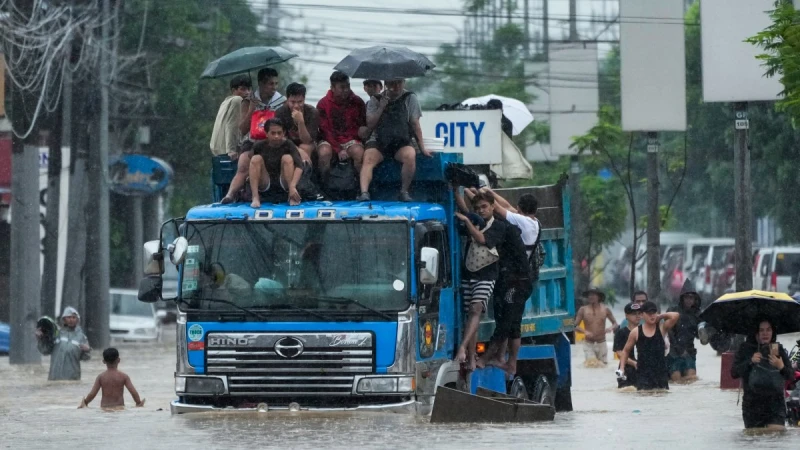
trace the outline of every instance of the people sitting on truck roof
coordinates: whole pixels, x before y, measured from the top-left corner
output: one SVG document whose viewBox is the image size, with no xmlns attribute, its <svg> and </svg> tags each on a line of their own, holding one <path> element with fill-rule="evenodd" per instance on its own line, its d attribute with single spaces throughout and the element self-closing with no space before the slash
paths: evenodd
<svg viewBox="0 0 800 450">
<path fill-rule="evenodd" d="M 365 103 L 368 111 L 372 102 L 379 103 L 381 96 L 381 92 L 383 89 L 383 84 L 381 80 L 365 79 L 363 83 L 365 93 L 371 98 Z M 364 149 L 374 148 L 378 149 L 377 139 L 374 127 L 364 126 L 359 129 L 359 136 L 364 144 Z"/>
<path fill-rule="evenodd" d="M 305 103 L 306 93 L 306 87 L 302 84 L 294 82 L 287 86 L 286 91 L 287 98 L 283 106 L 276 110 L 275 116 L 283 121 L 287 130 L 287 138 L 293 142 L 304 155 L 308 156 L 303 158 L 310 160 L 310 156 L 314 152 L 318 135 L 319 125 L 319 115 L 317 109 L 313 106 Z"/>
<path fill-rule="evenodd" d="M 239 125 L 240 132 L 248 137 L 241 146 L 237 160 L 237 172 L 232 180 L 227 193 L 220 203 L 226 204 L 233 202 L 240 189 L 244 186 L 249 172 L 250 160 L 253 154 L 252 147 L 256 141 L 265 139 L 267 136 L 258 136 L 257 133 L 265 133 L 266 130 L 251 129 L 253 115 L 258 114 L 266 120 L 270 114 L 264 114 L 263 111 L 275 111 L 285 102 L 286 98 L 276 90 L 279 80 L 277 71 L 272 68 L 264 68 L 259 71 L 257 77 L 258 87 L 249 98 L 243 100 L 247 108 L 247 112 L 242 115 Z M 262 99 L 268 99 L 265 103 Z"/>
<path fill-rule="evenodd" d="M 336 156 L 340 162 L 352 158 L 354 165 L 359 169 L 361 165 L 364 153 L 363 146 L 358 134 L 360 127 L 366 126 L 366 107 L 364 101 L 351 90 L 349 76 L 337 70 L 330 77 L 330 91 L 316 104 L 319 112 L 319 131 L 321 138 L 317 146 L 318 158 L 318 168 L 324 185 L 330 171 L 332 159 Z"/>
<path fill-rule="evenodd" d="M 239 127 L 242 117 L 247 111 L 248 105 L 242 101 L 250 96 L 252 85 L 248 76 L 238 75 L 230 80 L 230 93 L 220 105 L 212 131 L 210 146 L 211 153 L 215 156 L 227 154 L 234 161 L 238 156 L 238 148 L 241 143 L 242 135 Z"/>
<path fill-rule="evenodd" d="M 420 104 L 415 93 L 405 90 L 405 79 L 400 79 L 386 80 L 386 88 L 378 101 L 371 101 L 367 114 L 367 126 L 376 130 L 378 148 L 371 148 L 366 151 L 360 177 L 360 185 L 361 193 L 356 200 L 363 201 L 370 200 L 369 188 L 371 183 L 374 168 L 387 158 L 392 158 L 402 164 L 401 179 L 401 188 L 398 199 L 405 202 L 412 201 L 409 192 L 416 170 L 416 151 L 413 145 L 414 141 L 422 154 L 428 157 L 433 155 L 425 148 L 419 120 L 422 116 Z"/>
<path fill-rule="evenodd" d="M 251 207 L 258 209 L 261 205 L 261 196 L 270 194 L 276 198 L 286 194 L 290 205 L 298 205 L 302 199 L 296 187 L 303 173 L 303 160 L 298 149 L 293 142 L 285 138 L 285 125 L 279 118 L 271 118 L 264 124 L 267 131 L 267 139 L 256 143 L 253 147 L 253 155 L 250 161 L 249 179 L 253 196 Z"/>
<path fill-rule="evenodd" d="M 495 202 L 493 197 L 484 193 L 477 193 L 472 199 L 472 207 L 485 222 L 484 228 L 478 228 L 463 212 L 457 212 L 456 216 L 466 227 L 468 239 L 463 261 L 461 291 L 465 310 L 468 316 L 461 342 L 455 360 L 460 363 L 465 364 L 468 370 L 474 370 L 476 366 L 476 357 L 475 353 L 477 333 L 481 317 L 487 310 L 499 273 L 499 254 L 497 249 L 503 244 L 505 236 L 505 223 L 494 219 Z M 456 187 L 455 192 L 457 197 L 462 196 Z"/>
</svg>

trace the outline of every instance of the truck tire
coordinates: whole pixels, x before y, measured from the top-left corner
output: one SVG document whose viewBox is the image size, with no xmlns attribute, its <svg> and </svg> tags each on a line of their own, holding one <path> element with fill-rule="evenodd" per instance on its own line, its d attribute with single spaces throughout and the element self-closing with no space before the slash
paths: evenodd
<svg viewBox="0 0 800 450">
<path fill-rule="evenodd" d="M 533 380 L 530 398 L 531 400 L 540 404 L 545 404 L 551 406 L 555 406 L 555 390 L 547 376 L 543 374 L 537 374 Z"/>
<path fill-rule="evenodd" d="M 507 390 L 509 396 L 521 399 L 528 399 L 529 397 L 528 390 L 523 379 L 516 375 L 513 380 L 509 382 Z"/>
<path fill-rule="evenodd" d="M 554 406 L 557 412 L 569 412 L 573 411 L 572 401 L 571 396 L 571 389 L 570 385 L 565 387 L 556 389 L 555 402 Z"/>
</svg>

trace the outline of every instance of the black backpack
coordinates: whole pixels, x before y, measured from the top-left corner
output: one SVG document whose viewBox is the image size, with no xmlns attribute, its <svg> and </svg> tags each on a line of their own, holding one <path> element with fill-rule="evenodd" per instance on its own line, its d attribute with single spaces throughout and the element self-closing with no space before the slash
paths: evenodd
<svg viewBox="0 0 800 450">
<path fill-rule="evenodd" d="M 389 102 L 382 114 L 376 128 L 378 146 L 382 149 L 393 146 L 402 145 L 409 145 L 411 140 L 411 128 L 409 122 L 408 111 L 405 104 L 406 98 L 413 93 L 408 90 L 398 98 Z"/>
<path fill-rule="evenodd" d="M 534 218 L 539 226 L 539 230 L 536 241 L 533 245 L 525 246 L 525 249 L 532 252 L 528 258 L 528 266 L 530 267 L 531 275 L 534 279 L 539 279 L 540 270 L 544 263 L 546 256 L 546 252 L 541 242 L 542 228 L 540 221 Z"/>
<path fill-rule="evenodd" d="M 511 279 L 520 280 L 529 280 L 533 278 L 533 275 L 529 265 L 526 247 L 521 236 L 521 230 L 516 226 L 507 221 L 504 221 L 505 227 L 504 241 L 500 248 L 500 269 L 504 276 Z"/>
<path fill-rule="evenodd" d="M 358 194 L 359 184 L 358 182 L 357 173 L 351 160 L 348 159 L 342 162 L 338 162 L 331 167 L 326 186 L 326 192 L 331 199 L 336 200 L 353 200 Z"/>
</svg>

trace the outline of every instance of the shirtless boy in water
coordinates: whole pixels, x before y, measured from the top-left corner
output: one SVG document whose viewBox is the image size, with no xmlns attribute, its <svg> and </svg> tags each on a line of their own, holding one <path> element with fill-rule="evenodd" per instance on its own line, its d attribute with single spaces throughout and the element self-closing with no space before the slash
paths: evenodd
<svg viewBox="0 0 800 450">
<path fill-rule="evenodd" d="M 117 367 L 120 361 L 118 349 L 113 348 L 109 348 L 103 351 L 103 359 L 107 367 L 106 371 L 98 375 L 92 388 L 89 394 L 83 399 L 79 408 L 87 407 L 89 403 L 93 400 L 102 388 L 101 408 L 106 409 L 124 409 L 124 388 L 127 388 L 133 398 L 137 407 L 144 407 L 144 399 L 140 399 L 139 395 L 132 383 L 128 375 L 118 370 Z"/>
<path fill-rule="evenodd" d="M 601 303 L 605 300 L 605 294 L 596 289 L 591 289 L 583 294 L 587 298 L 588 304 L 580 308 L 577 314 L 575 321 L 576 325 L 575 330 L 585 335 L 584 350 L 586 359 L 585 364 L 591 364 L 594 359 L 606 366 L 608 349 L 606 341 L 606 333 L 617 331 L 618 325 L 610 309 Z M 606 329 L 606 320 L 611 321 L 612 327 Z M 581 322 L 584 322 L 584 327 L 579 326 Z"/>
</svg>

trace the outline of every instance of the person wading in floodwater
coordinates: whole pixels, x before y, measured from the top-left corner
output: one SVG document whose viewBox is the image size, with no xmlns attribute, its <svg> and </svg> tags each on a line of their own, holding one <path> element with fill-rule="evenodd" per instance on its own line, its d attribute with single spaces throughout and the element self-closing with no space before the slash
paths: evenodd
<svg viewBox="0 0 800 450">
<path fill-rule="evenodd" d="M 665 352 L 666 348 L 664 338 L 675 325 L 681 316 L 675 312 L 668 312 L 664 314 L 658 314 L 658 308 L 656 304 L 648 301 L 641 308 L 644 321 L 635 329 L 631 333 L 620 357 L 620 367 L 626 367 L 628 359 L 634 347 L 636 348 L 637 360 L 637 390 L 669 389 L 669 377 Z"/>
<path fill-rule="evenodd" d="M 605 294 L 601 291 L 595 288 L 591 288 L 583 294 L 587 300 L 588 304 L 581 307 L 578 311 L 575 321 L 576 325 L 575 330 L 585 335 L 584 345 L 585 359 L 585 366 L 597 365 L 598 360 L 604 367 L 607 363 L 608 348 L 606 340 L 606 334 L 610 332 L 614 332 L 618 329 L 618 325 L 610 309 L 603 304 L 605 300 Z M 606 328 L 606 320 L 610 321 L 612 325 L 610 328 Z M 583 327 L 580 326 L 581 322 L 584 323 Z"/>
</svg>

